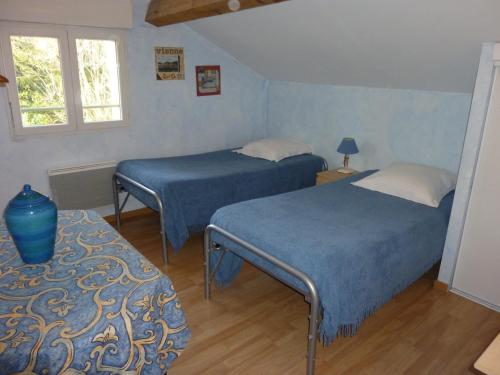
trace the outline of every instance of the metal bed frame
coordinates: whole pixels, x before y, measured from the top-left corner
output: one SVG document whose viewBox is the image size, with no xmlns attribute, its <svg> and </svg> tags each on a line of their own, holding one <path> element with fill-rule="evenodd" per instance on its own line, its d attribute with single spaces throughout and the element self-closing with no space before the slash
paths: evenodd
<svg viewBox="0 0 500 375">
<path fill-rule="evenodd" d="M 315 363 L 316 346 L 318 335 L 318 328 L 320 316 L 320 300 L 317 288 L 315 284 L 309 276 L 259 248 L 245 241 L 223 229 L 212 224 L 206 227 L 204 238 L 204 249 L 205 289 L 204 291 L 206 300 L 211 298 L 211 286 L 212 280 L 224 256 L 230 249 L 216 245 L 212 240 L 212 233 L 216 233 L 241 246 L 246 250 L 258 256 L 303 282 L 307 289 L 307 293 L 296 288 L 260 267 L 266 273 L 283 282 L 304 295 L 306 301 L 310 303 L 309 327 L 308 336 L 307 362 L 306 375 L 314 375 Z M 223 252 L 215 266 L 211 270 L 210 263 L 210 256 L 213 251 Z"/>
<path fill-rule="evenodd" d="M 157 203 L 160 216 L 160 222 L 161 228 L 160 232 L 162 239 L 162 255 L 164 264 L 168 264 L 168 257 L 167 248 L 168 244 L 167 237 L 164 227 L 165 220 L 162 200 L 158 194 L 153 190 L 134 180 L 133 179 L 118 172 L 115 172 L 112 178 L 113 197 L 116 225 L 119 232 L 121 225 L 121 213 L 130 196 L 130 192 L 127 191 L 127 194 L 122 204 L 120 206 L 119 197 L 119 193 L 120 189 L 126 190 L 123 185 L 121 187 L 118 180 L 123 180 L 153 197 Z M 323 157 L 323 163 L 322 170 L 324 171 L 328 170 L 328 163 Z"/>
<path fill-rule="evenodd" d="M 164 264 L 168 264 L 167 243 L 167 239 L 164 227 L 165 220 L 163 210 L 163 204 L 159 195 L 153 190 L 126 176 L 118 172 L 115 172 L 112 178 L 113 196 L 115 215 L 116 225 L 119 232 L 121 225 L 121 220 L 120 215 L 127 202 L 130 194 L 127 190 L 127 194 L 122 204 L 120 206 L 119 197 L 120 186 L 118 179 L 123 180 L 150 195 L 156 200 L 160 216 L 160 223 L 161 227 L 160 231 L 162 239 L 162 255 Z M 122 184 L 121 188 L 126 191 Z"/>
</svg>

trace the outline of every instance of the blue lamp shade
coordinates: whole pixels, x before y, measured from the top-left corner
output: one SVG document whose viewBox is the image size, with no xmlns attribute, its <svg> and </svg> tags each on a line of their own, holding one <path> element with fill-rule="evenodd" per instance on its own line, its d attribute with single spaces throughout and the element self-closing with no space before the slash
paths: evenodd
<svg viewBox="0 0 500 375">
<path fill-rule="evenodd" d="M 359 153 L 359 151 L 355 141 L 354 138 L 344 138 L 337 149 L 337 152 L 344 154 L 350 155 L 351 154 L 355 154 Z"/>
</svg>

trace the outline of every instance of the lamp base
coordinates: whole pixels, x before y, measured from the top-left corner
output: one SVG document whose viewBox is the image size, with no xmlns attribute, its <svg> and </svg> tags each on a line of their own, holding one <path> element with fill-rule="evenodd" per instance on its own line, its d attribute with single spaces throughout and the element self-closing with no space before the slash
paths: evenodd
<svg viewBox="0 0 500 375">
<path fill-rule="evenodd" d="M 336 170 L 337 172 L 345 174 L 351 174 L 355 172 L 353 169 L 349 168 L 340 168 Z"/>
</svg>

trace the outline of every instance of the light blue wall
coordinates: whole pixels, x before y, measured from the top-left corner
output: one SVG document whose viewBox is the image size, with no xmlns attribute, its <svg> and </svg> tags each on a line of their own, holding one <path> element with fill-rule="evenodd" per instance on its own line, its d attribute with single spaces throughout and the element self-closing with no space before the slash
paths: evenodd
<svg viewBox="0 0 500 375">
<path fill-rule="evenodd" d="M 266 136 L 266 80 L 211 43 L 202 36 L 184 25 L 156 28 L 146 25 L 143 20 L 148 0 L 134 1 L 134 29 L 129 32 L 128 59 L 130 74 L 131 123 L 129 128 L 67 134 L 38 136 L 15 140 L 9 135 L 9 118 L 5 87 L 0 89 L 0 213 L 13 195 L 19 191 L 23 183 L 30 183 L 38 190 L 45 194 L 49 193 L 47 169 L 71 165 L 110 160 L 121 160 L 127 158 L 185 154 L 238 146 L 248 141 Z M 154 46 L 184 46 L 186 81 L 156 81 L 154 69 Z M 197 97 L 195 83 L 195 65 L 221 64 L 222 96 Z"/>
<path fill-rule="evenodd" d="M 455 201 L 440 271 L 439 279 L 447 284 L 451 281 L 461 235 L 481 132 L 491 85 L 492 69 L 492 44 L 486 44 L 483 49 L 469 125 L 463 156 L 462 151 L 468 121 L 471 98 L 470 94 L 369 88 L 314 85 L 300 83 L 273 81 L 269 82 L 267 123 L 269 136 L 295 138 L 311 144 L 315 152 L 327 158 L 331 169 L 342 164 L 342 156 L 335 151 L 342 137 L 351 136 L 356 139 L 361 154 L 351 156 L 351 167 L 360 170 L 384 167 L 394 161 L 407 161 L 433 165 L 457 172 L 461 163 Z"/>
<path fill-rule="evenodd" d="M 183 25 L 156 28 L 144 23 L 144 17 L 148 0 L 134 0 L 134 28 L 129 32 L 128 61 L 130 73 L 131 125 L 127 128 L 73 134 L 38 136 L 15 140 L 9 135 L 9 116 L 5 89 L 0 87 L 0 172 L 2 176 L 0 187 L 0 211 L 24 183 L 30 183 L 45 195 L 49 193 L 47 169 L 69 165 L 128 158 L 186 154 L 236 146 L 268 135 L 297 138 L 311 143 L 318 154 L 325 156 L 333 167 L 340 165 L 342 157 L 334 151 L 343 136 L 355 136 L 362 154 L 351 157 L 351 166 L 360 170 L 383 166 L 394 160 L 406 160 L 438 165 L 456 171 L 458 167 L 469 105 L 470 95 L 464 94 L 314 85 L 285 82 L 267 81 L 187 26 Z M 181 46 L 185 48 L 186 81 L 156 81 L 154 71 L 154 46 Z M 220 64 L 222 71 L 222 96 L 196 97 L 194 66 L 202 64 Z"/>
<path fill-rule="evenodd" d="M 355 138 L 361 153 L 351 157 L 350 166 L 359 170 L 383 167 L 394 161 L 408 161 L 438 166 L 455 172 L 458 170 L 471 98 L 470 94 L 370 88 L 304 84 L 291 82 L 271 81 L 269 85 L 268 100 L 268 135 L 275 137 L 288 137 L 302 140 L 313 145 L 314 152 L 327 158 L 331 168 L 340 166 L 343 157 L 335 151 L 343 137 L 350 136 Z"/>
<path fill-rule="evenodd" d="M 136 151 L 145 156 L 160 152 L 166 155 L 178 155 L 237 146 L 266 134 L 265 114 L 267 85 L 265 80 L 259 75 L 210 42 L 202 36 L 183 24 L 158 28 L 147 24 L 144 19 L 149 0 L 134 0 L 134 29 L 130 34 L 130 65 L 133 103 L 132 110 L 132 119 L 142 137 L 148 137 L 148 145 L 153 145 L 152 151 L 141 143 Z M 185 62 L 185 81 L 157 81 L 154 72 L 154 46 L 184 46 Z M 195 65 L 221 65 L 221 96 L 196 97 L 195 72 Z"/>
</svg>

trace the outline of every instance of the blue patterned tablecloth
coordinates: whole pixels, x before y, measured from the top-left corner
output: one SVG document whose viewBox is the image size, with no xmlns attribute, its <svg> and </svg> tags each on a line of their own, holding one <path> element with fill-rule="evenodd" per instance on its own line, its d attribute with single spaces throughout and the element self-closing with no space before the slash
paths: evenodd
<svg viewBox="0 0 500 375">
<path fill-rule="evenodd" d="M 27 265 L 22 262 L 4 224 L 0 220 L 0 374 L 23 373 L 76 375 L 101 373 L 106 374 L 163 374 L 185 348 L 190 337 L 190 331 L 175 291 L 170 280 L 141 255 L 94 211 L 59 211 L 58 233 L 54 258 L 45 264 Z"/>
</svg>

